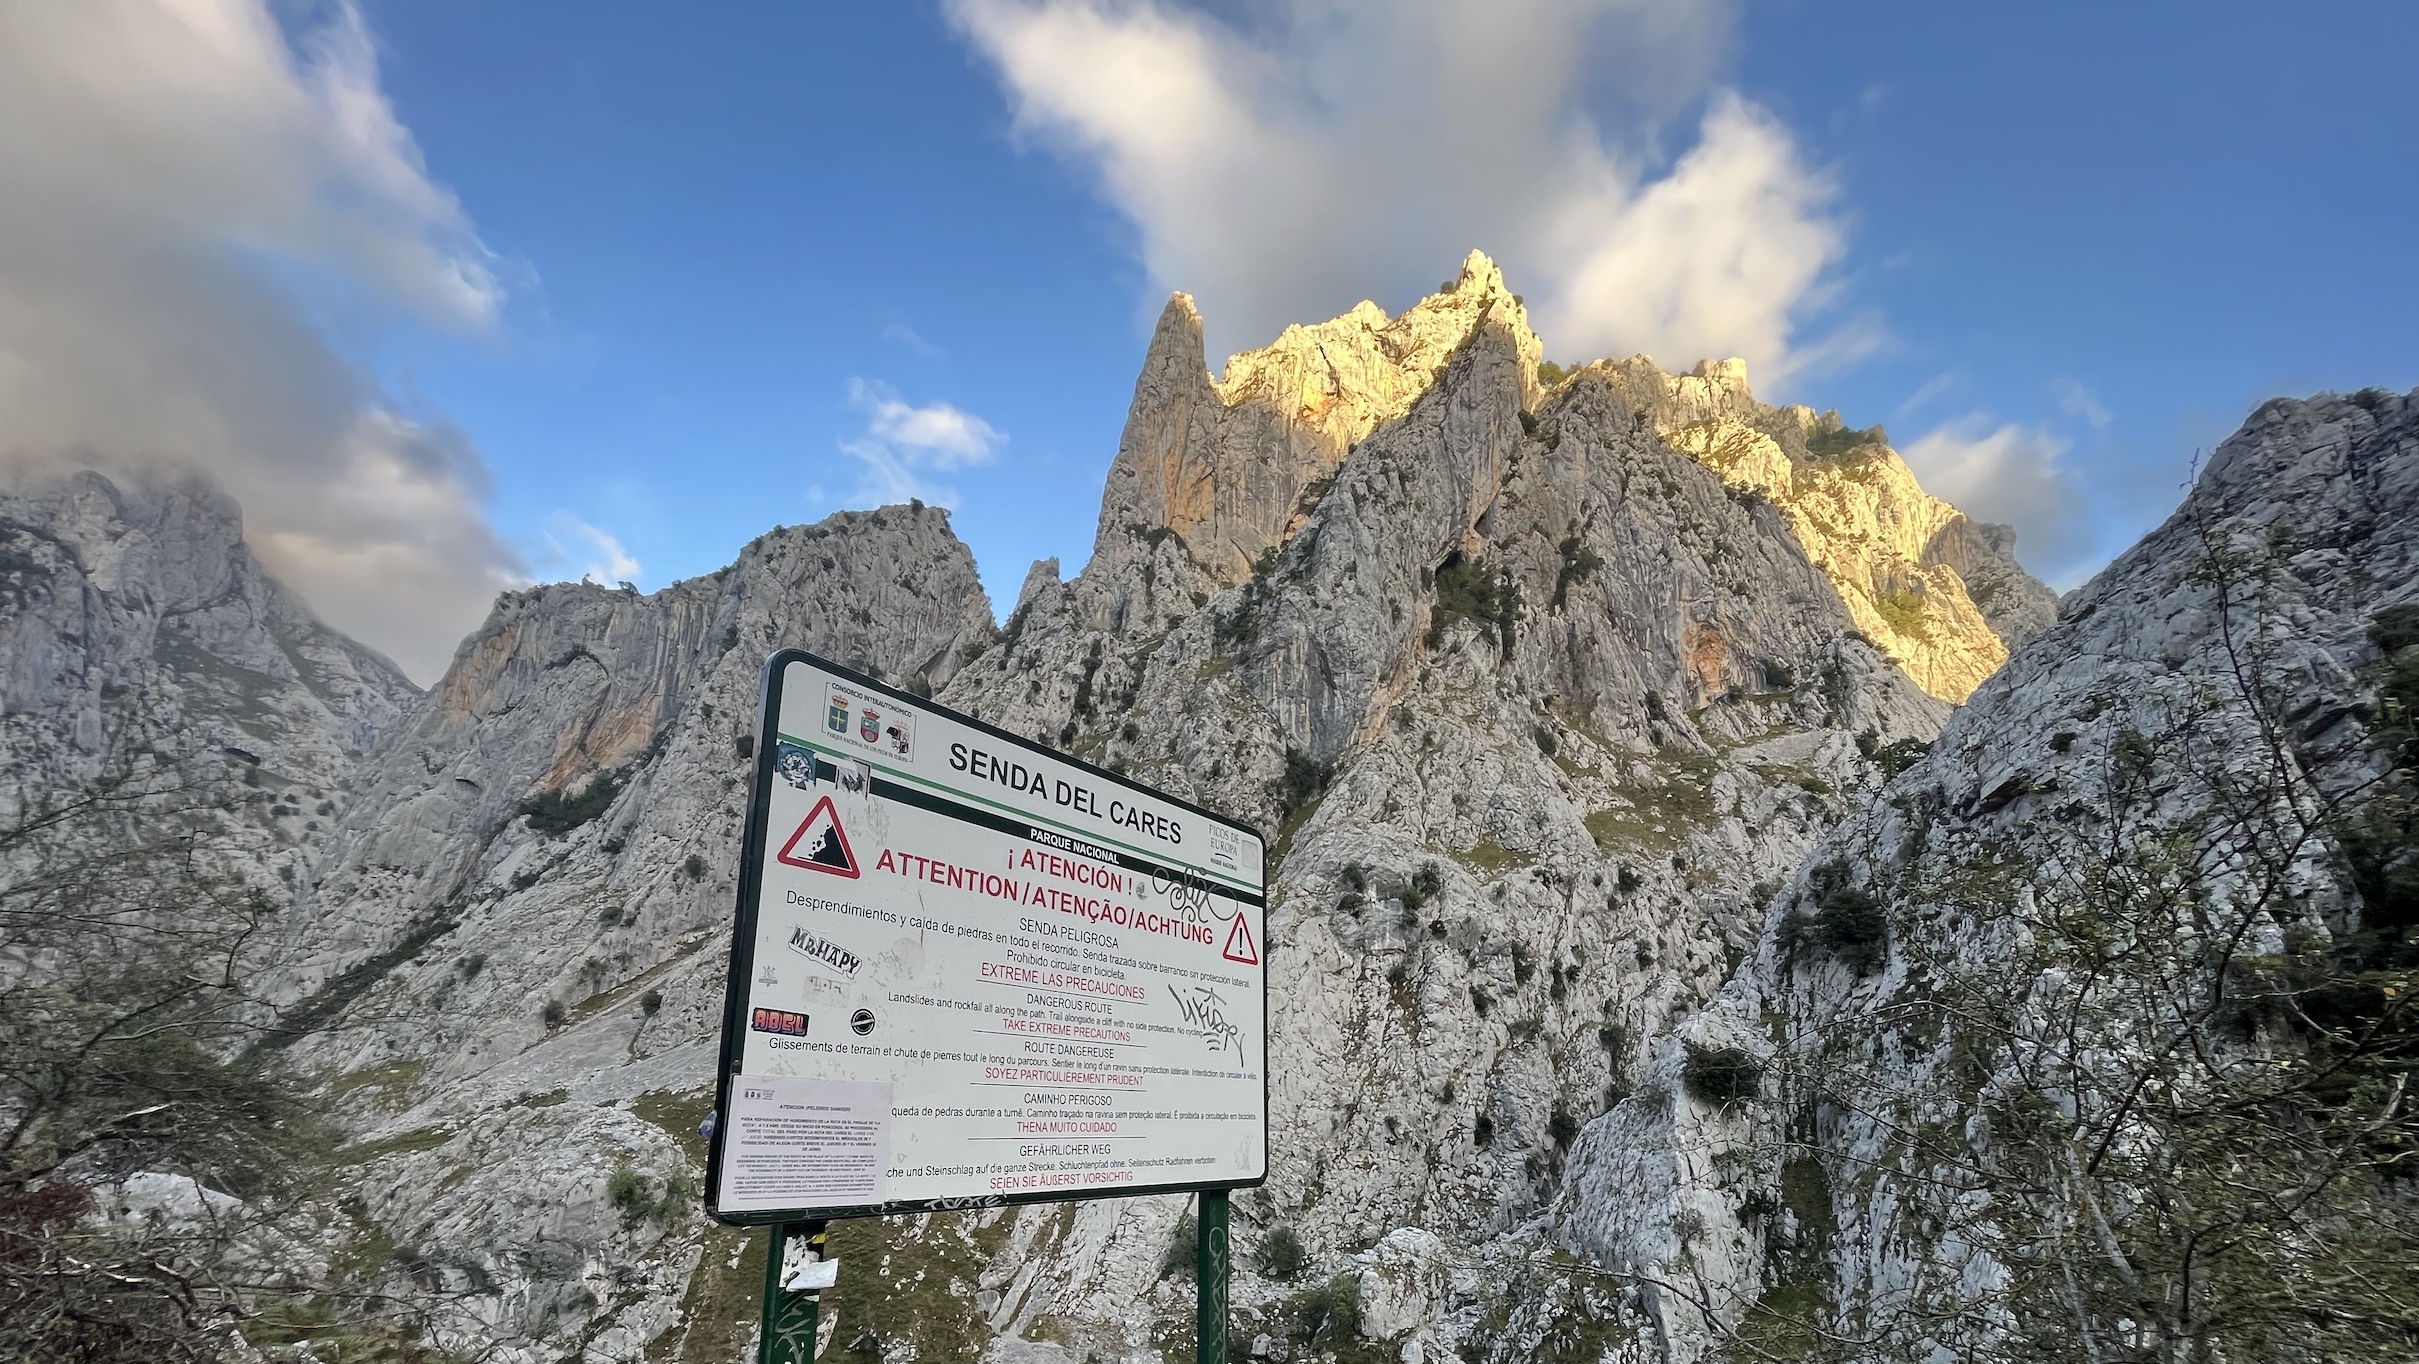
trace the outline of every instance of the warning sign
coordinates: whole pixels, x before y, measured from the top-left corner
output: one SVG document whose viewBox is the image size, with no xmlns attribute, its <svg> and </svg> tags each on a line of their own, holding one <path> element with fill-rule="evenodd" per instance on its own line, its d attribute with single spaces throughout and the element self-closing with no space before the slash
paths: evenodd
<svg viewBox="0 0 2419 1364">
<path fill-rule="evenodd" d="M 1249 1186 L 1266 1177 L 1268 1093 L 1264 841 L 1247 826 L 792 650 L 769 659 L 729 975 L 717 1101 L 723 1116 L 709 1154 L 709 1210 L 734 1225 L 1023 1201 Z"/>
<path fill-rule="evenodd" d="M 830 797 L 826 796 L 816 804 L 805 820 L 801 822 L 777 855 L 780 862 L 787 865 L 856 879 L 859 875 L 858 866 Z"/>
<path fill-rule="evenodd" d="M 1259 959 L 1246 919 L 1239 914 L 1234 920 L 1222 952 L 1225 960 L 1247 965 L 1259 965 Z"/>
</svg>

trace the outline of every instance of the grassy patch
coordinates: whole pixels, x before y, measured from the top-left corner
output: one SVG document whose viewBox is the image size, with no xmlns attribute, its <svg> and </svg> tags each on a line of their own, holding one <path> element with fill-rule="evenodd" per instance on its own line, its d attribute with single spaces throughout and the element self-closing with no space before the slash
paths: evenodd
<svg viewBox="0 0 2419 1364">
<path fill-rule="evenodd" d="M 1876 611 L 1893 631 L 1907 639 L 1921 641 L 1930 638 L 1924 609 L 1925 600 L 1921 591 L 1894 589 L 1875 594 L 1874 602 Z"/>
<path fill-rule="evenodd" d="M 559 835 L 592 821 L 608 809 L 621 790 L 622 779 L 619 773 L 605 772 L 596 775 L 575 794 L 562 790 L 543 792 L 522 802 L 517 809 L 532 831 L 550 835 Z"/>
<path fill-rule="evenodd" d="M 344 1074 L 328 1084 L 327 1097 L 331 1100 L 345 1099 L 365 1090 L 374 1091 L 374 1101 L 386 1105 L 398 1104 L 415 1085 L 425 1069 L 425 1062 L 407 1059 Z"/>
<path fill-rule="evenodd" d="M 701 1236 L 701 1257 L 681 1300 L 679 1323 L 650 1342 L 643 1357 L 649 1364 L 722 1364 L 742 1358 L 758 1320 L 768 1231 L 710 1227 Z"/>
<path fill-rule="evenodd" d="M 632 1101 L 630 1110 L 633 1115 L 667 1133 L 688 1152 L 699 1146 L 698 1127 L 713 1104 L 713 1091 L 708 1088 L 687 1092 L 666 1090 L 652 1091 L 639 1095 Z"/>
<path fill-rule="evenodd" d="M 1497 872 L 1529 866 L 1535 862 L 1535 855 L 1506 849 L 1490 840 L 1482 840 L 1466 852 L 1455 854 L 1456 858 L 1464 864 L 1485 872 Z"/>
<path fill-rule="evenodd" d="M 1651 785 L 1616 785 L 1611 790 L 1626 804 L 1591 813 L 1584 822 L 1602 851 L 1635 847 L 1670 848 L 1678 846 L 1689 829 L 1709 826 L 1715 814 L 1710 786 L 1714 770 L 1713 759 L 1699 754 L 1668 752 L 1652 764 L 1660 780 Z"/>
<path fill-rule="evenodd" d="M 977 1275 L 1011 1233 L 1014 1213 L 1000 1213 L 987 1228 L 976 1214 L 936 1214 L 918 1217 L 859 1219 L 832 1224 L 828 1251 L 841 1261 L 839 1284 L 823 1295 L 823 1311 L 836 1315 L 837 1326 L 825 1359 L 837 1364 L 874 1364 L 878 1360 L 908 1358 L 923 1361 L 974 1361 L 993 1335 L 974 1303 Z"/>
<path fill-rule="evenodd" d="M 1787 1359 L 1810 1358 L 1822 1341 L 1821 1325 L 1828 1318 L 1828 1295 L 1820 1284 L 1800 1281 L 1776 1284 L 1755 1303 L 1736 1328 L 1736 1338 L 1752 1351 L 1750 1358 Z"/>
<path fill-rule="evenodd" d="M 561 1022 L 552 1026 L 566 1026 L 575 1025 L 641 995 L 650 984 L 658 980 L 677 964 L 700 949 L 706 939 L 700 938 L 681 947 L 670 957 L 612 988 L 590 996 L 570 1008 Z"/>
<path fill-rule="evenodd" d="M 338 1154 L 349 1163 L 364 1165 L 398 1155 L 436 1149 L 450 1142 L 456 1134 L 451 1129 L 439 1127 L 416 1128 L 387 1138 L 342 1148 Z"/>
</svg>

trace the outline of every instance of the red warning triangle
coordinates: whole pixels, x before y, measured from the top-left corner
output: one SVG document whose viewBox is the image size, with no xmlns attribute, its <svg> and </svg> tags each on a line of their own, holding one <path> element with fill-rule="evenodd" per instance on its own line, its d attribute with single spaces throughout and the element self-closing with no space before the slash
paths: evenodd
<svg viewBox="0 0 2419 1364">
<path fill-rule="evenodd" d="M 1259 964 L 1259 958 L 1244 914 L 1238 909 L 1222 952 L 1225 959 L 1243 964 L 1254 965 Z"/>
<path fill-rule="evenodd" d="M 859 865 L 853 854 L 829 796 L 824 796 L 777 853 L 777 860 L 783 864 L 854 879 L 860 876 Z M 819 830 L 818 836 L 810 839 L 809 834 Z M 796 851 L 804 844 L 804 853 Z"/>
</svg>

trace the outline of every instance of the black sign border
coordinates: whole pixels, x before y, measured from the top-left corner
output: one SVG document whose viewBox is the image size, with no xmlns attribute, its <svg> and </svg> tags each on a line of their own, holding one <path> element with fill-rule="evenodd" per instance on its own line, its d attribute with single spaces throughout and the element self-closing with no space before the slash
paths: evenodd
<svg viewBox="0 0 2419 1364">
<path fill-rule="evenodd" d="M 1263 1069 L 1260 1178 L 1247 1181 L 1206 1181 L 1084 1190 L 1057 1189 L 934 1200 L 892 1200 L 878 1204 L 725 1213 L 717 1205 L 724 1144 L 731 1130 L 721 1116 L 730 1112 L 730 1086 L 738 1076 L 746 1030 L 747 984 L 752 976 L 769 807 L 779 735 L 783 678 L 790 663 L 803 663 L 843 678 L 851 685 L 968 726 L 1005 743 L 1078 768 L 1102 780 L 1170 804 L 1253 837 L 1260 845 L 1262 900 L 1267 896 L 1267 838 L 1257 827 L 1149 787 L 1111 771 L 896 688 L 801 649 L 783 648 L 767 656 L 760 679 L 760 710 L 753 785 L 743 844 L 715 1084 L 716 1129 L 708 1145 L 704 1204 L 708 1217 L 725 1226 L 746 1227 L 803 1221 L 901 1215 L 1046 1202 L 1060 1202 L 1258 1187 L 1266 1182 L 1269 1168 L 1268 1119 L 1272 1069 L 1268 1008 L 1268 928 L 1264 904 L 1261 948 Z"/>
</svg>

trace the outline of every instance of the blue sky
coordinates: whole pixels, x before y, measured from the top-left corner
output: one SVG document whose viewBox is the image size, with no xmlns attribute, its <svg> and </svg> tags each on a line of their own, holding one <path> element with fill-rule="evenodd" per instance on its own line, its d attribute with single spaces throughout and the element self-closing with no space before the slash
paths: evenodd
<svg viewBox="0 0 2419 1364">
<path fill-rule="evenodd" d="M 2419 383 L 2419 276 L 2410 267 L 2419 117 L 2401 54 L 2419 48 L 2419 8 L 2405 4 L 1970 6 L 1637 0 L 1238 0 L 1195 7 L 1088 0 L 773 5 L 362 0 L 361 6 L 196 0 L 234 39 L 208 48 L 212 77 L 135 107 L 117 82 L 68 78 L 140 61 L 170 77 L 205 60 L 167 20 L 16 14 L 0 40 L 1 124 L 119 129 L 68 145 L 0 139 L 0 180 L 51 206 L 53 231 L 0 216 L 0 324 L 43 305 L 116 321 L 88 361 L 43 357 L 92 400 L 54 411 L 0 386 L 0 434 L 109 452 L 185 454 L 244 498 L 263 554 L 330 616 L 430 680 L 500 582 L 597 574 L 653 586 L 720 566 L 757 532 L 907 489 L 950 503 L 1002 612 L 1033 558 L 1081 565 L 1148 325 L 1171 286 L 1197 294 L 1217 354 L 1371 298 L 1393 312 L 1436 285 L 1472 245 L 1498 256 L 1558 361 L 1643 350 L 1676 369 L 1709 354 L 1746 354 L 1759 395 L 1882 423 L 1936 492 L 2021 529 L 2020 558 L 2068 587 L 2172 507 L 2189 462 L 2267 395 Z M 207 177 L 139 212 L 130 193 L 77 198 L 105 170 L 150 185 L 159 144 Z M 197 334 L 225 353 L 172 404 L 159 377 Z M 138 299 L 109 291 L 133 261 L 173 275 Z M 27 280 L 90 275 L 90 291 L 42 303 Z"/>
</svg>

